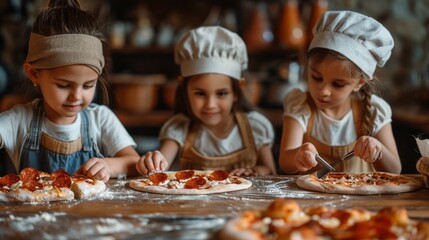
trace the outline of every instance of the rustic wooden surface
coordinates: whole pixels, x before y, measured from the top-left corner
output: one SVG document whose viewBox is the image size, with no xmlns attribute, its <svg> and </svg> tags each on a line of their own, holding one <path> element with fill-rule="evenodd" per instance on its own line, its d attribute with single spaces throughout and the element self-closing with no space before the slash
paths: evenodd
<svg viewBox="0 0 429 240">
<path fill-rule="evenodd" d="M 407 208 L 409 215 L 416 219 L 429 221 L 429 189 L 423 189 L 413 192 L 391 195 L 358 196 L 354 195 L 327 194 L 312 192 L 300 189 L 295 182 L 296 176 L 279 176 L 277 177 L 255 177 L 249 178 L 253 183 L 252 187 L 246 190 L 227 193 L 207 195 L 168 195 L 147 193 L 136 191 L 128 187 L 128 180 L 109 180 L 107 191 L 92 199 L 33 204 L 4 203 L 0 205 L 0 239 L 98 239 L 214 239 L 217 231 L 223 226 L 228 219 L 237 215 L 247 209 L 265 208 L 273 199 L 280 198 L 295 199 L 303 207 L 321 204 L 331 207 L 345 208 L 360 207 L 370 210 L 375 211 L 387 206 L 399 206 Z"/>
</svg>

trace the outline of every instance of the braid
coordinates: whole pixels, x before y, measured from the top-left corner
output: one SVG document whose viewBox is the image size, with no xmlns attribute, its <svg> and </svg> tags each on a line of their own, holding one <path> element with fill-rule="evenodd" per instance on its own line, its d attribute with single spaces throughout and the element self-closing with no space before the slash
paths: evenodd
<svg viewBox="0 0 429 240">
<path fill-rule="evenodd" d="M 363 75 L 361 76 L 366 79 L 366 84 L 362 87 L 360 91 L 361 97 L 363 101 L 364 107 L 364 113 L 363 130 L 363 134 L 369 136 L 371 136 L 373 132 L 374 124 L 374 120 L 377 114 L 376 113 L 377 110 L 375 108 L 372 112 L 371 109 L 371 95 L 379 93 L 379 79 L 375 76 L 372 77 L 374 78 L 370 80 L 369 81 L 367 76 Z"/>
<path fill-rule="evenodd" d="M 373 123 L 374 117 L 375 115 L 373 111 L 371 111 L 371 97 L 372 93 L 371 88 L 366 85 L 362 87 L 361 92 L 363 100 L 363 104 L 364 108 L 363 112 L 364 120 L 362 124 L 363 124 L 363 134 L 369 136 L 371 136 L 373 128 Z"/>
</svg>

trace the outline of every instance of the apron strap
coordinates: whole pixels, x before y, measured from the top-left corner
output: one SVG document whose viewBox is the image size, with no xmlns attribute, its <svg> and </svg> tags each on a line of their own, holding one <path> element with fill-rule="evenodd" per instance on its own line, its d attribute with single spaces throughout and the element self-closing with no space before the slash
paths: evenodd
<svg viewBox="0 0 429 240">
<path fill-rule="evenodd" d="M 248 149 L 254 149 L 257 153 L 254 139 L 252 132 L 252 130 L 248 121 L 248 119 L 246 113 L 242 112 L 238 112 L 234 115 L 236 115 L 237 123 L 241 134 L 244 147 Z"/>
<path fill-rule="evenodd" d="M 44 114 L 43 100 L 39 100 L 33 108 L 34 110 L 34 115 L 31 122 L 30 127 L 30 138 L 29 136 L 30 141 L 30 145 L 29 145 L 31 150 L 38 150 L 40 145 L 41 137 L 41 130 L 43 122 Z"/>
<path fill-rule="evenodd" d="M 85 108 L 82 112 L 81 110 L 82 115 L 81 113 L 82 120 L 81 118 L 81 130 L 82 128 L 81 136 L 83 148 L 83 151 L 91 151 L 92 147 L 91 146 L 92 141 L 91 140 L 92 134 L 92 130 L 89 126 L 90 122 L 89 121 L 89 114 L 87 109 Z"/>
</svg>

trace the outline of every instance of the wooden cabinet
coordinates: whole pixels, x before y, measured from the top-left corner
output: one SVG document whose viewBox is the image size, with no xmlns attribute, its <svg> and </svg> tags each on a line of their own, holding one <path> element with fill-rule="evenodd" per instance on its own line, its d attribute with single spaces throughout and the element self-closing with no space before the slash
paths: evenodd
<svg viewBox="0 0 429 240">
<path fill-rule="evenodd" d="M 233 1 L 191 0 L 183 1 L 179 4 L 173 0 L 148 0 L 144 1 L 128 0 L 123 1 L 111 0 L 106 4 L 110 10 L 109 30 L 108 34 L 112 47 L 113 72 L 119 73 L 126 72 L 140 74 L 152 74 L 163 73 L 170 77 L 176 77 L 179 73 L 179 68 L 175 65 L 173 52 L 175 43 L 182 34 L 190 29 L 202 26 L 218 25 L 229 29 L 239 34 L 245 40 L 249 55 L 249 72 L 270 71 L 276 71 L 276 63 L 293 58 L 297 59 L 298 53 L 306 48 L 305 44 L 295 45 L 287 43 L 283 38 L 282 42 L 279 34 L 293 35 L 279 30 L 285 28 L 290 24 L 297 24 L 301 28 L 307 25 L 311 4 L 310 0 L 265 0 L 251 1 L 245 0 Z M 285 6 L 290 2 L 299 3 L 299 8 L 291 10 L 298 11 L 294 22 L 282 17 Z M 305 42 L 306 29 L 302 34 Z M 265 45 L 257 42 L 266 41 Z M 262 35 L 257 39 L 255 35 Z"/>
</svg>

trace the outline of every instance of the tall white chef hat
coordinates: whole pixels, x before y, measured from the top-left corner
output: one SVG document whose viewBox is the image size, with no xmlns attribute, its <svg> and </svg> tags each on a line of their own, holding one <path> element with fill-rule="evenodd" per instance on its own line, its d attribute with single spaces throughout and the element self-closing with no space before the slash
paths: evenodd
<svg viewBox="0 0 429 240">
<path fill-rule="evenodd" d="M 226 75 L 238 80 L 240 80 L 242 71 L 247 70 L 248 60 L 247 51 L 245 43 L 239 35 L 224 28 L 217 26 L 211 26 L 207 27 L 200 27 L 189 31 L 182 36 L 175 45 L 175 62 L 180 65 L 182 76 L 187 77 L 200 74 L 209 73 L 217 73 Z"/>
<path fill-rule="evenodd" d="M 393 39 L 390 33 L 384 26 L 374 19 L 370 17 L 354 12 L 348 11 L 327 11 L 322 16 L 313 29 L 314 37 L 310 45 L 308 50 L 315 48 L 326 48 L 341 53 L 354 63 L 369 76 L 372 77 L 377 66 L 383 67 L 389 58 L 394 45 Z"/>
</svg>

